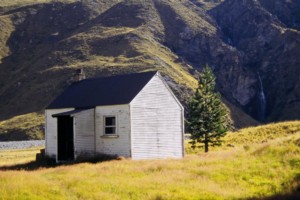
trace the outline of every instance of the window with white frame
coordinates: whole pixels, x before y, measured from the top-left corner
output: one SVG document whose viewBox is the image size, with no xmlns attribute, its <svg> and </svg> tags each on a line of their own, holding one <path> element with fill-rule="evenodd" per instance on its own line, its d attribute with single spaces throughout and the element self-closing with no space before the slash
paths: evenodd
<svg viewBox="0 0 300 200">
<path fill-rule="evenodd" d="M 104 119 L 104 134 L 107 135 L 116 134 L 116 117 L 114 116 L 105 116 Z"/>
</svg>

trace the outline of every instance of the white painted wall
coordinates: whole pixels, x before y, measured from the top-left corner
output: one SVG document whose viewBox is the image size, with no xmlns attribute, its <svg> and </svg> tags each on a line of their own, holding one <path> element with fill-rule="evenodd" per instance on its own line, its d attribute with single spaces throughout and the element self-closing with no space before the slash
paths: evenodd
<svg viewBox="0 0 300 200">
<path fill-rule="evenodd" d="M 155 75 L 143 89 L 134 99 L 130 104 L 131 118 L 131 147 L 132 159 L 148 159 L 171 158 L 181 158 L 184 156 L 183 137 L 183 108 L 168 87 L 161 79 L 160 75 Z"/>
<path fill-rule="evenodd" d="M 66 108 L 64 109 L 49 109 L 45 110 L 45 118 L 46 122 L 45 129 L 45 152 L 47 156 L 51 157 L 56 159 L 57 151 L 57 118 L 52 117 L 53 114 L 56 114 L 66 112 L 73 110 L 75 109 L 73 108 Z"/>
<path fill-rule="evenodd" d="M 132 157 L 132 159 L 147 159 L 170 158 L 181 158 L 184 156 L 183 137 L 183 108 L 162 79 L 157 73 L 133 100 L 129 105 L 99 106 L 94 109 L 84 111 L 74 114 L 74 140 L 75 158 L 83 154 L 91 155 L 95 153 Z M 46 119 L 46 155 L 56 158 L 57 152 L 57 118 L 53 118 L 52 115 L 73 110 L 73 108 L 68 108 L 64 109 L 49 109 L 45 111 Z M 104 116 L 116 116 L 117 123 L 116 127 L 117 131 L 116 137 L 106 137 L 104 134 Z"/>
<path fill-rule="evenodd" d="M 96 117 L 95 121 L 96 133 L 96 152 L 101 154 L 116 155 L 130 157 L 130 118 L 129 105 L 117 105 L 113 106 L 100 106 L 96 107 Z M 104 137 L 104 116 L 116 116 L 117 137 Z"/>
<path fill-rule="evenodd" d="M 80 112 L 73 115 L 74 119 L 74 143 L 75 159 L 81 156 L 86 157 L 91 157 L 95 155 L 95 136 L 94 109 L 88 109 L 90 110 L 85 110 Z"/>
</svg>

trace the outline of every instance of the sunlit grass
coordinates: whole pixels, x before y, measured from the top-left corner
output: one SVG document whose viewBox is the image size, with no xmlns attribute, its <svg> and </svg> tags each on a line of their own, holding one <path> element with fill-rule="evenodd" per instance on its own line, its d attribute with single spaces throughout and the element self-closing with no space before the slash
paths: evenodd
<svg viewBox="0 0 300 200">
<path fill-rule="evenodd" d="M 295 187 L 299 187 L 296 179 L 300 172 L 300 133 L 293 131 L 299 122 L 290 122 L 257 127 L 252 130 L 276 129 L 280 131 L 283 126 L 290 126 L 286 133 L 282 132 L 279 137 L 270 139 L 266 142 L 254 141 L 250 149 L 245 149 L 243 143 L 237 144 L 237 138 L 251 136 L 245 132 L 251 130 L 251 128 L 239 131 L 246 133 L 242 135 L 233 133 L 228 134 L 229 142 L 236 141 L 235 146 L 224 150 L 225 146 L 217 148 L 208 153 L 197 152 L 196 154 L 189 154 L 183 159 L 154 160 L 148 161 L 117 160 L 97 163 L 86 163 L 38 169 L 34 171 L 16 171 L 10 170 L 0 171 L 0 193 L 2 199 L 238 199 L 257 198 L 288 193 Z M 0 153 L 0 166 L 7 161 L 10 154 L 17 157 L 11 159 L 18 159 L 15 151 L 9 151 Z M 271 131 L 260 136 L 260 141 L 270 137 Z M 39 149 L 27 151 L 30 155 Z M 21 150 L 20 155 L 25 154 L 26 150 Z M 6 155 L 6 161 L 2 159 L 1 155 Z"/>
<path fill-rule="evenodd" d="M 194 2 L 194 3 L 202 6 L 200 7 L 206 10 L 210 10 L 212 9 L 224 1 L 224 0 L 215 1 L 199 0 L 195 0 L 191 1 Z"/>
<path fill-rule="evenodd" d="M 40 152 L 41 147 L 36 147 L 34 148 L 25 149 L 17 150 L 1 150 L 0 153 L 0 166 L 6 166 L 20 164 L 26 163 L 31 161 L 35 160 L 36 156 L 36 154 Z"/>
<path fill-rule="evenodd" d="M 166 4 L 170 4 L 172 8 L 176 13 L 188 26 L 192 28 L 192 30 L 196 30 L 200 31 L 204 29 L 205 31 L 206 29 L 206 33 L 213 34 L 216 32 L 216 28 L 209 23 L 205 20 L 203 18 L 199 17 L 199 15 L 193 12 L 190 12 L 191 8 L 192 7 L 183 6 L 181 1 L 162 1 L 166 3 Z M 188 3 L 184 4 L 187 5 Z"/>
<path fill-rule="evenodd" d="M 245 150 L 250 150 L 257 147 L 255 146 L 262 144 L 266 145 L 270 143 L 268 142 L 272 142 L 288 138 L 288 135 L 292 137 L 295 135 L 300 134 L 300 121 L 290 121 L 286 122 L 274 123 L 259 126 L 246 128 L 233 132 L 228 132 L 226 136 L 223 138 L 223 142 L 221 146 L 210 147 L 210 151 L 230 150 L 234 147 L 241 148 Z M 193 149 L 189 143 L 189 141 L 185 141 L 186 145 L 186 152 L 193 154 L 205 151 L 202 144 L 198 144 L 198 148 Z"/>
<path fill-rule="evenodd" d="M 10 51 L 9 47 L 6 44 L 7 41 L 10 35 L 14 30 L 14 27 L 12 22 L 10 18 L 6 16 L 0 16 L 0 24 L 2 25 L 0 33 L 0 46 L 1 44 L 0 53 L 0 65 L 2 62 L 2 58 L 3 58 L 9 55 Z"/>
<path fill-rule="evenodd" d="M 270 124 L 261 126 L 246 128 L 240 130 L 236 132 L 230 133 L 225 137 L 225 140 L 226 144 L 238 145 L 240 144 L 244 145 L 256 143 L 265 143 L 271 140 L 276 139 L 280 139 L 280 138 L 296 134 L 296 133 L 300 133 L 300 125 L 299 121 L 291 121 L 289 122 L 274 123 Z"/>
</svg>

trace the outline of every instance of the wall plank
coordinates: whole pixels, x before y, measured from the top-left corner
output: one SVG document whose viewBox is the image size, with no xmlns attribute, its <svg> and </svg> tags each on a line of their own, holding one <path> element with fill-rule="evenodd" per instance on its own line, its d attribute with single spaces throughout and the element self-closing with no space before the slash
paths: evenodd
<svg viewBox="0 0 300 200">
<path fill-rule="evenodd" d="M 130 120 L 129 105 L 116 105 L 114 106 L 102 106 L 96 107 L 96 152 L 101 154 L 116 155 L 130 157 Z M 111 138 L 104 137 L 104 116 L 116 116 L 117 124 L 117 137 Z"/>
<path fill-rule="evenodd" d="M 178 103 L 165 84 L 157 74 L 150 81 L 130 104 L 131 116 L 131 143 L 132 159 L 147 159 L 172 158 L 180 158 L 184 156 L 183 147 L 183 124 L 182 120 L 183 108 Z"/>
</svg>

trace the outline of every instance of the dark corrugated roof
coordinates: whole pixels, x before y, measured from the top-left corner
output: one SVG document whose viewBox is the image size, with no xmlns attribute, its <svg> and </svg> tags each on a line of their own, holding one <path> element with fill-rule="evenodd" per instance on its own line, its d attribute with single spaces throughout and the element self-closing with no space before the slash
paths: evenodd
<svg viewBox="0 0 300 200">
<path fill-rule="evenodd" d="M 133 74 L 116 76 L 101 78 L 86 79 L 79 82 L 76 82 L 71 85 L 49 105 L 46 109 L 65 108 L 89 108 L 97 106 L 110 105 L 126 104 L 130 103 L 133 99 L 142 89 L 150 80 L 157 72 L 146 72 L 144 73 L 137 73 Z"/>
</svg>

